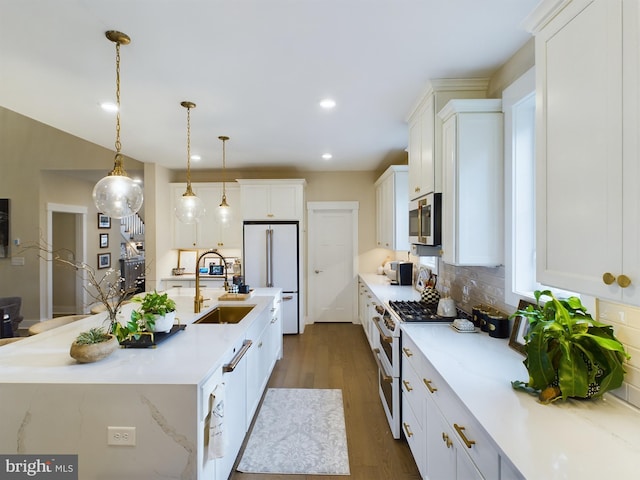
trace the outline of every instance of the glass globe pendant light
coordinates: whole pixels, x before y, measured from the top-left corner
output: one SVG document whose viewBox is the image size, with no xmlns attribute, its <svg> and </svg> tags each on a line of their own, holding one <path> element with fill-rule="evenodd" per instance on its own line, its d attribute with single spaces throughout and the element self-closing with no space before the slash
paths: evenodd
<svg viewBox="0 0 640 480">
<path fill-rule="evenodd" d="M 196 107 L 195 103 L 184 101 L 180 104 L 187 109 L 187 185 L 185 193 L 179 198 L 176 204 L 175 211 L 176 216 L 182 223 L 189 224 L 197 223 L 204 214 L 205 210 L 202 200 L 193 193 L 191 184 L 190 165 L 191 154 L 190 151 L 190 110 Z"/>
<path fill-rule="evenodd" d="M 108 39 L 116 44 L 116 132 L 114 168 L 107 176 L 103 178 L 94 186 L 93 195 L 94 202 L 98 211 L 112 218 L 120 219 L 137 213 L 143 202 L 143 193 L 140 186 L 127 176 L 123 166 L 123 157 L 121 153 L 120 132 L 120 46 L 130 44 L 130 39 L 126 34 L 116 31 L 107 31 L 105 34 Z"/>
<path fill-rule="evenodd" d="M 223 164 L 222 175 L 222 197 L 220 205 L 218 206 L 216 214 L 219 222 L 224 226 L 228 226 L 232 219 L 233 213 L 231 207 L 228 205 L 226 195 L 226 151 L 225 146 L 226 142 L 230 138 L 227 136 L 220 136 L 218 137 L 222 142 L 223 146 L 222 157 Z"/>
</svg>

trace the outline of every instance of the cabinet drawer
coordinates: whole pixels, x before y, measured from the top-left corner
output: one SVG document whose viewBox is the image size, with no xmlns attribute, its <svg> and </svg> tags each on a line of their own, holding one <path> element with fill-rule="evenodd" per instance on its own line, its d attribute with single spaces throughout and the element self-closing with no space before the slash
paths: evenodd
<svg viewBox="0 0 640 480">
<path fill-rule="evenodd" d="M 401 340 L 402 338 L 402 356 L 403 368 L 405 363 L 411 366 L 418 376 L 420 378 L 425 375 L 426 369 L 426 360 L 421 351 L 412 340 L 405 335 L 402 335 Z"/>
<path fill-rule="evenodd" d="M 409 403 L 418 423 L 422 427 L 424 427 L 424 410 L 425 398 L 428 394 L 421 385 L 421 381 L 411 364 L 409 364 L 405 357 L 403 357 L 402 368 L 402 378 L 401 385 L 403 397 Z M 403 405 L 403 416 L 405 411 Z"/>
<path fill-rule="evenodd" d="M 485 478 L 499 478 L 499 454 L 490 437 L 479 424 L 450 389 L 447 386 L 442 393 L 444 394 L 437 403 L 443 414 L 452 428 L 453 434 L 459 440 L 461 448 L 469 455 L 477 467 Z M 446 394 L 446 401 L 443 400 Z"/>
<path fill-rule="evenodd" d="M 417 422 L 416 416 L 404 392 L 402 398 L 402 429 L 403 433 L 406 438 L 415 461 L 423 478 L 425 477 L 426 469 L 426 454 L 425 431 L 418 420 Z"/>
</svg>

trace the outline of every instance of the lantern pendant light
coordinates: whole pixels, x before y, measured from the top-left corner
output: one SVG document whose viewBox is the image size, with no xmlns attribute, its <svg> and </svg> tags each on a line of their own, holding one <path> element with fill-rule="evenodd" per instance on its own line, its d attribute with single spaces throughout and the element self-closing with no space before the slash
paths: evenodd
<svg viewBox="0 0 640 480">
<path fill-rule="evenodd" d="M 224 226 L 228 226 L 232 218 L 232 208 L 228 205 L 226 195 L 226 151 L 225 146 L 226 142 L 230 138 L 227 136 L 220 136 L 218 137 L 222 142 L 223 146 L 222 155 L 223 168 L 222 169 L 222 197 L 221 202 L 217 210 L 217 216 L 220 223 Z"/>
<path fill-rule="evenodd" d="M 187 184 L 185 193 L 178 199 L 175 209 L 176 216 L 182 223 L 189 224 L 197 223 L 205 213 L 205 209 L 202 200 L 194 194 L 191 186 L 190 163 L 191 156 L 190 149 L 190 113 L 191 109 L 196 107 L 195 103 L 184 101 L 180 104 L 187 109 Z"/>
<path fill-rule="evenodd" d="M 141 187 L 126 174 L 123 165 L 123 157 L 121 153 L 120 132 L 120 45 L 129 45 L 130 39 L 126 34 L 116 31 L 108 31 L 104 34 L 108 39 L 116 44 L 116 132 L 114 168 L 107 176 L 103 178 L 94 186 L 93 193 L 94 202 L 98 211 L 110 217 L 118 219 L 135 214 L 141 208 L 143 201 L 143 193 Z"/>
</svg>

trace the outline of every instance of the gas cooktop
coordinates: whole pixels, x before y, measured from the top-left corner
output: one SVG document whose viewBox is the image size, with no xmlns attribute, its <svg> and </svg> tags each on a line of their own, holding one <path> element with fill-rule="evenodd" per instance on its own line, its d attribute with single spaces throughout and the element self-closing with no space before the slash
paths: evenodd
<svg viewBox="0 0 640 480">
<path fill-rule="evenodd" d="M 456 317 L 444 317 L 436 314 L 436 308 L 431 305 L 421 301 L 389 301 L 389 306 L 403 322 L 452 322 Z"/>
</svg>

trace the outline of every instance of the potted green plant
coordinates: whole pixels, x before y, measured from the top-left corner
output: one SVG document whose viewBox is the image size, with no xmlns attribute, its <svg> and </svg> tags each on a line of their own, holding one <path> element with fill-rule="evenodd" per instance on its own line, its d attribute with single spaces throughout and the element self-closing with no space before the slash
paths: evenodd
<svg viewBox="0 0 640 480">
<path fill-rule="evenodd" d="M 623 362 L 629 357 L 620 341 L 616 339 L 612 327 L 596 321 L 587 312 L 579 298 L 575 297 L 559 300 L 549 290 L 535 291 L 536 306 L 530 305 L 526 309 L 517 311 L 511 316 L 520 316 L 530 324 L 525 337 L 526 358 L 523 362 L 529 373 L 528 383 L 517 381 L 511 382 L 514 388 L 539 394 L 539 398 L 542 403 L 550 403 L 560 398 L 564 400 L 569 397 L 584 398 L 599 397 L 607 391 L 620 387 L 625 373 Z M 541 306 L 540 297 L 549 297 L 548 301 Z"/>
<path fill-rule="evenodd" d="M 141 304 L 139 309 L 131 311 L 131 319 L 127 327 L 129 333 L 152 332 L 169 332 L 174 324 L 176 306 L 175 301 L 168 297 L 168 293 L 160 293 L 155 291 L 146 293 L 143 297 L 133 297 L 132 301 Z"/>
<path fill-rule="evenodd" d="M 88 363 L 100 360 L 108 356 L 119 347 L 119 342 L 115 335 L 109 333 L 102 328 L 97 327 L 81 333 L 75 339 L 70 348 L 70 356 L 81 363 Z"/>
</svg>

